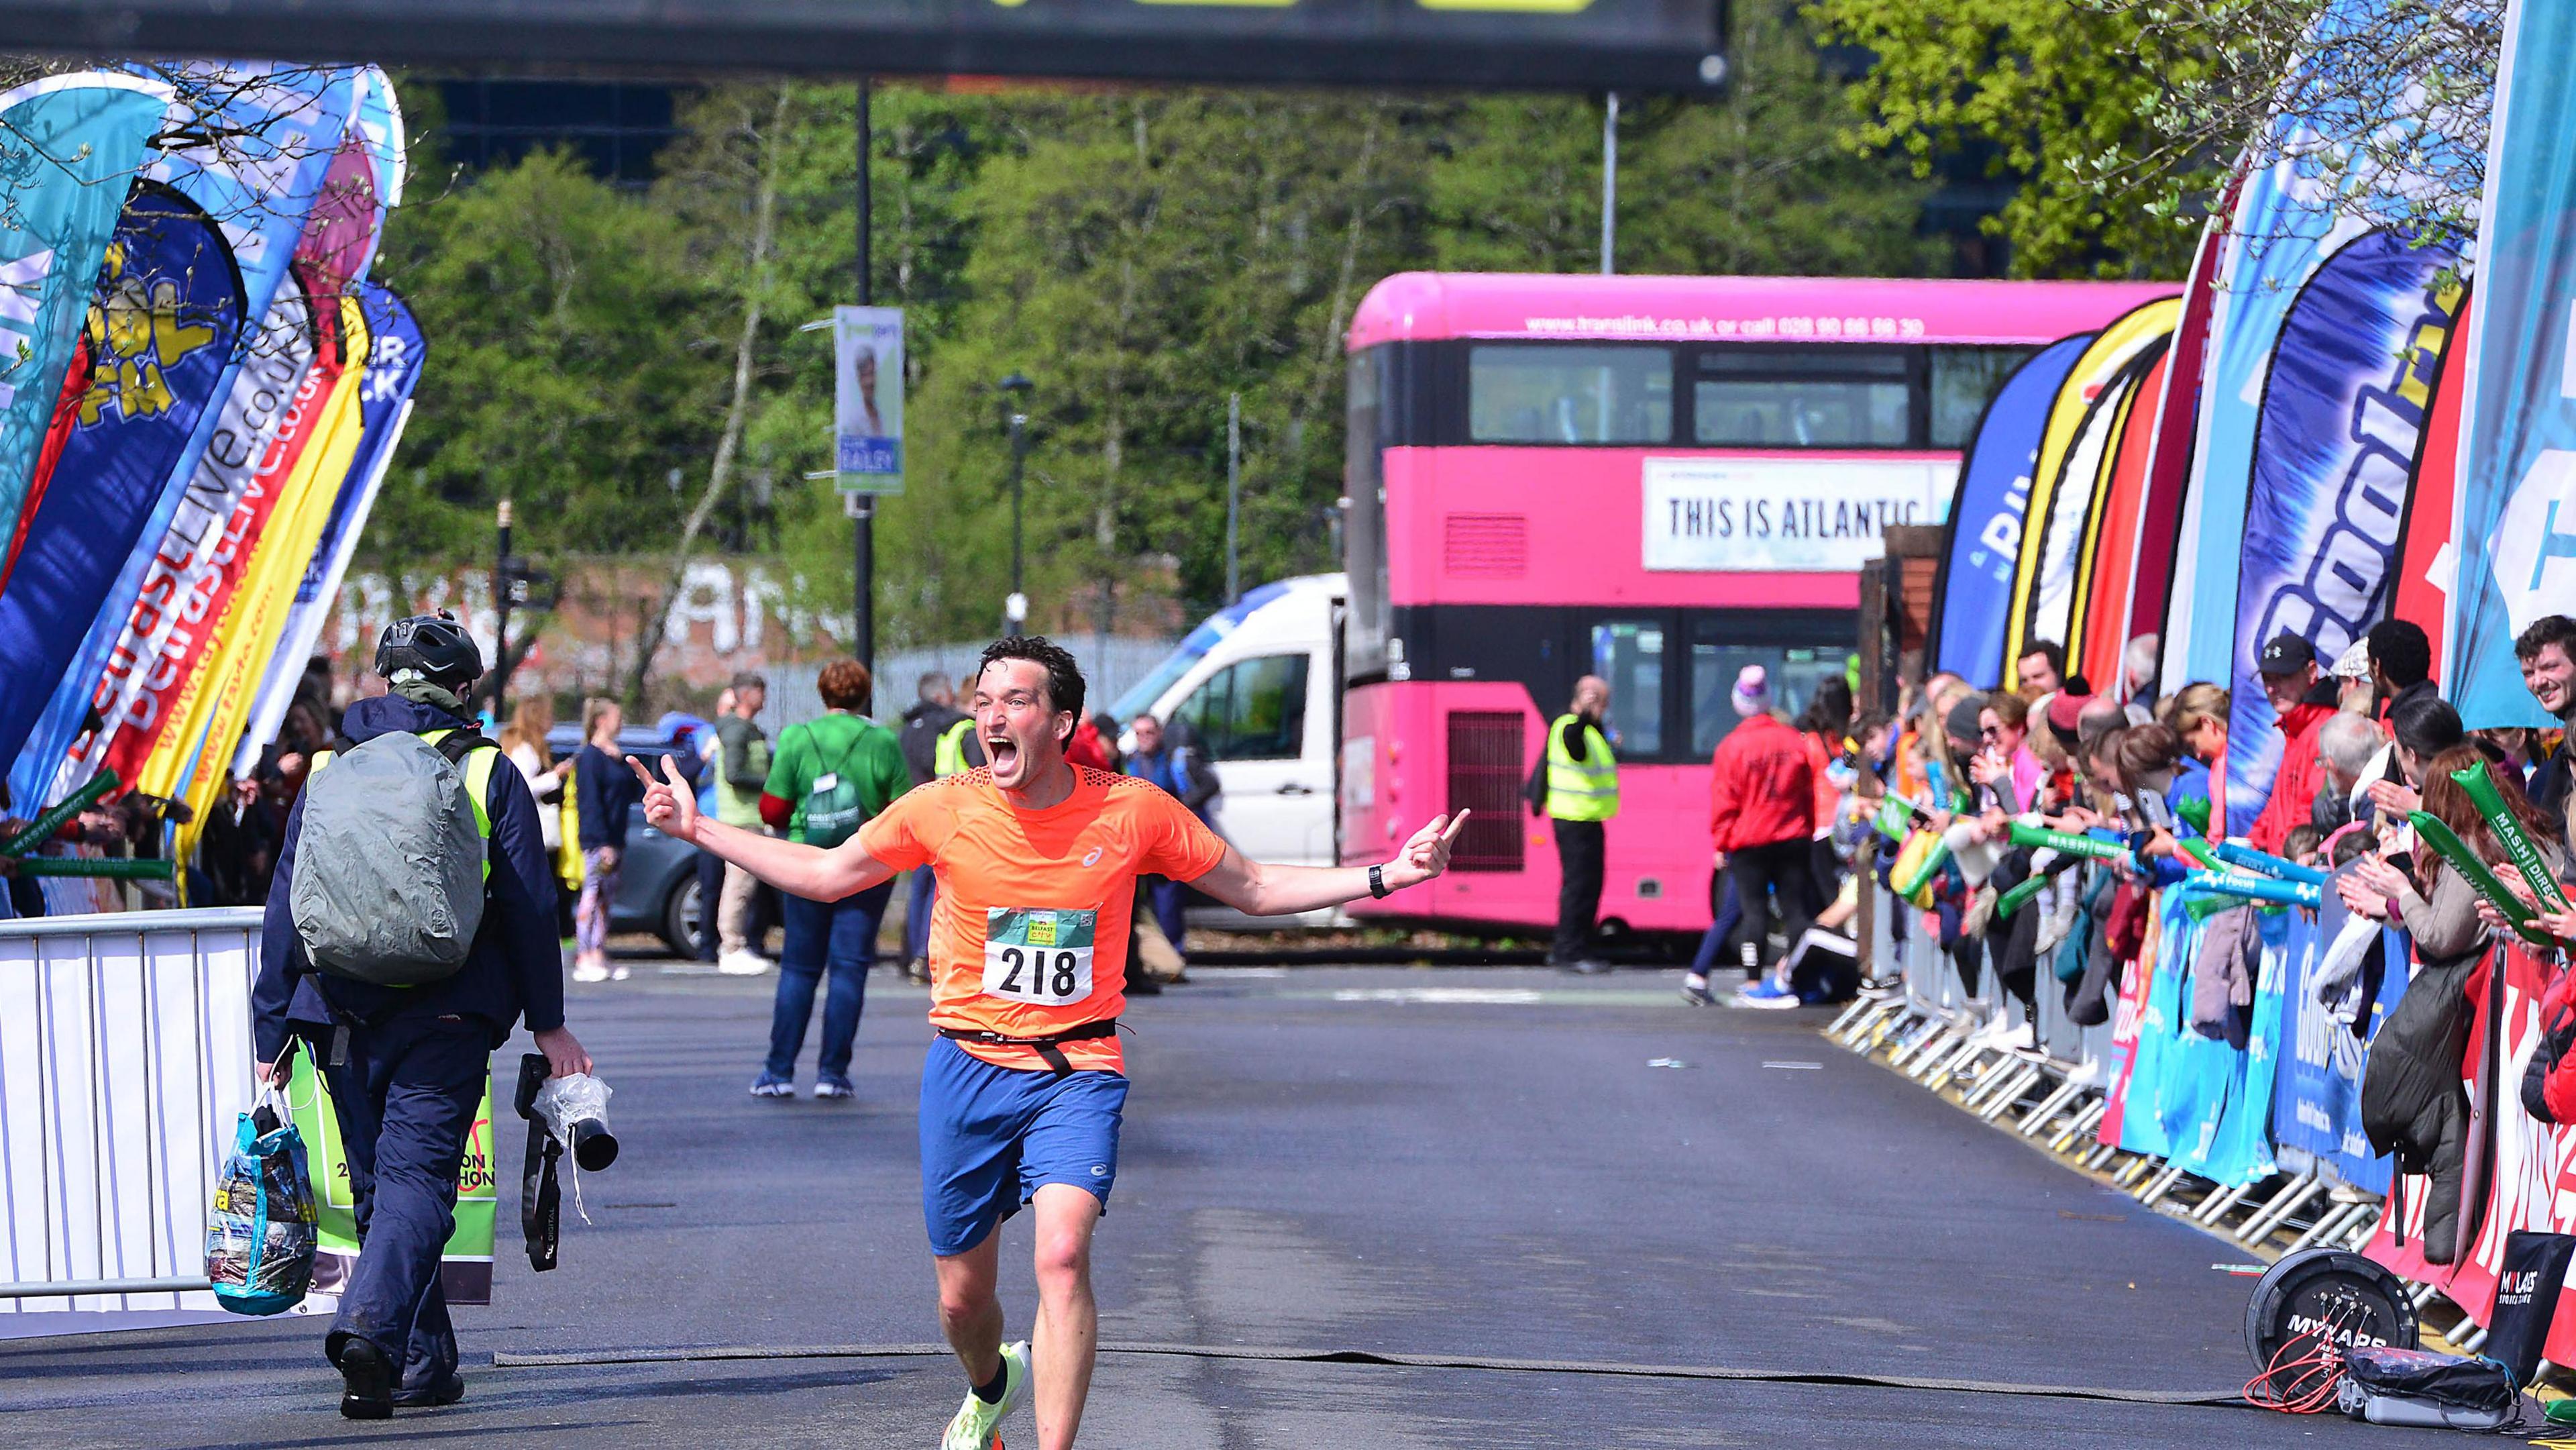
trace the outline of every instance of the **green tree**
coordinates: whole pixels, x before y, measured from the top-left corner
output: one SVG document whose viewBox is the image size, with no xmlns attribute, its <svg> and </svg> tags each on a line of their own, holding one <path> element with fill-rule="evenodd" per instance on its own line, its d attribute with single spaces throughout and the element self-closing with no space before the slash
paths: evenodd
<svg viewBox="0 0 2576 1450">
<path fill-rule="evenodd" d="M 399 208 L 390 222 L 376 273 L 410 301 L 430 349 L 403 449 L 371 518 L 362 549 L 371 560 L 402 566 L 480 557 L 489 550 L 492 502 L 515 499 L 521 540 L 531 553 L 647 551 L 676 533 L 684 504 L 666 482 L 669 471 L 704 453 L 705 419 L 674 403 L 705 393 L 712 360 L 685 323 L 701 307 L 701 285 L 685 266 L 677 227 L 666 213 L 603 185 L 565 154 L 539 153 L 451 193 Z"/>
<path fill-rule="evenodd" d="M 1944 148 L 1991 146 L 1993 173 L 2018 178 L 2020 186 L 1988 228 L 2009 241 L 2014 272 L 2025 276 L 2104 275 L 2176 277 L 2188 266 L 2194 235 L 2153 208 L 2164 182 L 2144 177 L 2107 191 L 2079 168 L 2086 158 L 2142 155 L 2160 141 L 2149 115 L 2166 84 L 2207 73 L 2204 55 L 2136 14 L 2058 0 L 1815 0 L 1809 11 L 1826 36 L 1871 51 L 1875 60 L 1857 92 L 1863 112 L 1855 137 L 1862 147 L 1899 146 L 1924 176 Z M 2200 157 L 2186 187 L 2204 192 L 2213 178 L 2212 158 Z"/>
</svg>

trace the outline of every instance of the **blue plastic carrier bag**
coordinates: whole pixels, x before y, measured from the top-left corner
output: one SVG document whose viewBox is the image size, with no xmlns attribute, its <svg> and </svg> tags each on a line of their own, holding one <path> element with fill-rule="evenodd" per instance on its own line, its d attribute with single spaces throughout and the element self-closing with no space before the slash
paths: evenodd
<svg viewBox="0 0 2576 1450">
<path fill-rule="evenodd" d="M 318 1212 L 309 1181 L 304 1143 L 288 1116 L 286 1101 L 274 1086 L 264 1084 L 253 1110 L 239 1115 L 234 1147 L 224 1162 L 210 1205 L 205 1251 L 206 1271 L 220 1306 L 228 1311 L 262 1317 L 291 1309 L 307 1295 L 314 1272 Z"/>
</svg>

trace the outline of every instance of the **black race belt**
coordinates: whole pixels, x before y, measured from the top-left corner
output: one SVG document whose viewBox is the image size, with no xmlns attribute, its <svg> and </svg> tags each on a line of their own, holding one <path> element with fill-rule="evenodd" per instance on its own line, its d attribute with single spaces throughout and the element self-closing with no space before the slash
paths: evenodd
<svg viewBox="0 0 2576 1450">
<path fill-rule="evenodd" d="M 1117 1018 L 1082 1025 L 1059 1033 L 1040 1036 L 1013 1036 L 987 1030 L 936 1026 L 936 1032 L 941 1038 L 997 1047 L 1024 1047 L 1034 1050 L 1058 1076 L 1069 1075 L 1074 1069 L 1059 1046 L 1064 1043 L 1114 1037 L 1118 1029 Z"/>
</svg>

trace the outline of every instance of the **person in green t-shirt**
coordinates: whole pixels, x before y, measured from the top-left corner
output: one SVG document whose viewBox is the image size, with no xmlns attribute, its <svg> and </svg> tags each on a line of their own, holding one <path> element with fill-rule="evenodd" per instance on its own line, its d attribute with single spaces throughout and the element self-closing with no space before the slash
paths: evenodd
<svg viewBox="0 0 2576 1450">
<path fill-rule="evenodd" d="M 852 659 L 825 665 L 816 682 L 826 714 L 783 730 L 757 805 L 762 822 L 795 842 L 830 847 L 845 841 L 912 784 L 894 732 L 861 716 L 872 696 L 869 669 Z M 794 1076 L 820 978 L 827 966 L 831 974 L 813 1094 L 817 1099 L 844 1099 L 856 1095 L 848 1071 L 864 1001 L 865 977 L 875 961 L 877 932 L 892 891 L 890 881 L 832 903 L 782 896 L 784 935 L 769 1057 L 749 1091 L 766 1098 L 792 1097 Z"/>
<path fill-rule="evenodd" d="M 765 678 L 747 671 L 735 674 L 730 688 L 731 708 L 721 712 L 713 728 L 717 743 L 715 782 L 716 815 L 722 823 L 756 831 L 764 830 L 759 804 L 772 764 L 771 744 L 754 719 L 765 702 Z M 769 964 L 753 947 L 753 920 L 759 882 L 749 872 L 727 864 L 714 917 L 719 948 L 718 971 L 735 975 L 760 975 Z"/>
</svg>

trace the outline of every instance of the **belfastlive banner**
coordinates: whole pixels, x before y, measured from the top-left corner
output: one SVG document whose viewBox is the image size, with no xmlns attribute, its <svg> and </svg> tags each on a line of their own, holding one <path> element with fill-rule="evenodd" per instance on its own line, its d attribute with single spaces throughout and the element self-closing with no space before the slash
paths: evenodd
<svg viewBox="0 0 2576 1450">
<path fill-rule="evenodd" d="M 524 62 L 893 75 L 910 74 L 1351 86 L 1432 85 L 1711 93 L 1725 81 L 1726 0 L 958 0 L 658 0 L 648 5 L 579 0 L 318 0 L 117 0 L 0 0 L 0 46 L 139 54 L 256 54 L 322 62 L 362 53 L 388 65 Z"/>
<path fill-rule="evenodd" d="M 833 325 L 835 370 L 835 471 L 839 490 L 851 494 L 896 495 L 903 493 L 903 415 L 905 375 L 903 311 L 899 308 L 843 306 L 834 308 Z"/>
</svg>

